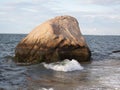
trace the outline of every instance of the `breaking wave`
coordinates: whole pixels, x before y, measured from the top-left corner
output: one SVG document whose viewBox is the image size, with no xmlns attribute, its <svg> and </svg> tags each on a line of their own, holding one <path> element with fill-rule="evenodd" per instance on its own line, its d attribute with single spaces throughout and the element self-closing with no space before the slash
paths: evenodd
<svg viewBox="0 0 120 90">
<path fill-rule="evenodd" d="M 49 64 L 43 63 L 44 67 L 48 68 L 46 69 L 51 69 L 57 71 L 64 71 L 65 72 L 78 70 L 82 70 L 83 68 L 78 61 L 74 59 L 70 60 L 68 59 L 63 60 L 65 61 L 52 63 Z"/>
</svg>

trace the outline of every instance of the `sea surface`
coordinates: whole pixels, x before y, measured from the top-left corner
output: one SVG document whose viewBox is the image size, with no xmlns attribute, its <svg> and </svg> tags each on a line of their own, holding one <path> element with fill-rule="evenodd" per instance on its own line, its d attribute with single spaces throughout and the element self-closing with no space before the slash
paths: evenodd
<svg viewBox="0 0 120 90">
<path fill-rule="evenodd" d="M 89 46 L 92 53 L 92 58 L 90 63 L 82 63 L 80 64 L 75 60 L 74 59 L 71 61 L 67 59 L 63 62 L 59 62 L 55 64 L 51 63 L 52 64 L 47 64 L 43 63 L 34 65 L 26 66 L 19 66 L 15 64 L 13 60 L 15 47 L 19 42 L 19 41 L 27 35 L 24 34 L 0 34 L 0 90 L 120 90 L 120 36 L 98 36 L 86 35 L 84 36 L 88 45 Z"/>
</svg>

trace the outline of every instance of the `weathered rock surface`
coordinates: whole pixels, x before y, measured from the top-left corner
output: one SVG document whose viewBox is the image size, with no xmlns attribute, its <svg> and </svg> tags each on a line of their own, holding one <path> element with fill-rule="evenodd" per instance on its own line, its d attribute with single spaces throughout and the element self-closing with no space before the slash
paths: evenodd
<svg viewBox="0 0 120 90">
<path fill-rule="evenodd" d="M 68 16 L 59 16 L 47 21 L 37 27 L 32 31 L 22 40 L 20 42 L 16 47 L 15 54 L 15 61 L 21 63 L 30 63 L 51 62 L 58 61 L 66 59 L 75 59 L 79 61 L 79 62 L 83 62 L 91 60 L 90 59 L 91 53 L 80 31 L 78 22 L 77 21 L 74 17 Z"/>
</svg>

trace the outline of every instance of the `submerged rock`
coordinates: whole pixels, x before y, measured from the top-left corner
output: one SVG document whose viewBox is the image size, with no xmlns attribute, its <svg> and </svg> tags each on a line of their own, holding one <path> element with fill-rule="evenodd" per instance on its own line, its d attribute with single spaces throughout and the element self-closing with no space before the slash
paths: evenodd
<svg viewBox="0 0 120 90">
<path fill-rule="evenodd" d="M 116 51 L 112 51 L 112 53 L 119 53 L 120 51 L 120 50 L 114 50 Z"/>
<path fill-rule="evenodd" d="M 62 60 L 67 59 L 75 59 L 79 61 L 80 62 L 90 61 L 91 53 L 85 41 L 85 40 L 80 31 L 79 25 L 77 21 L 74 17 L 68 16 L 60 16 L 56 17 L 43 23 L 37 27 L 32 31 L 23 39 L 20 42 L 16 47 L 15 54 L 15 61 L 21 63 L 33 63 L 48 62 L 53 62 Z"/>
</svg>

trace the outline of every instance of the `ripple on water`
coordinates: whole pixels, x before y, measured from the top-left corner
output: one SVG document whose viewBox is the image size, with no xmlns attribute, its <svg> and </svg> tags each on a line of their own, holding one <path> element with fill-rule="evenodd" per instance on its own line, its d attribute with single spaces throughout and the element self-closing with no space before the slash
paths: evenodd
<svg viewBox="0 0 120 90">
<path fill-rule="evenodd" d="M 25 87 L 26 81 L 25 71 L 26 71 L 25 67 L 21 67 L 17 66 L 11 61 L 9 59 L 9 63 L 8 60 L 4 59 L 4 61 L 0 60 L 2 61 L 0 65 L 0 88 L 3 88 L 3 90 L 5 89 L 6 90 L 16 90 L 20 87 L 23 86 L 21 87 Z"/>
</svg>

